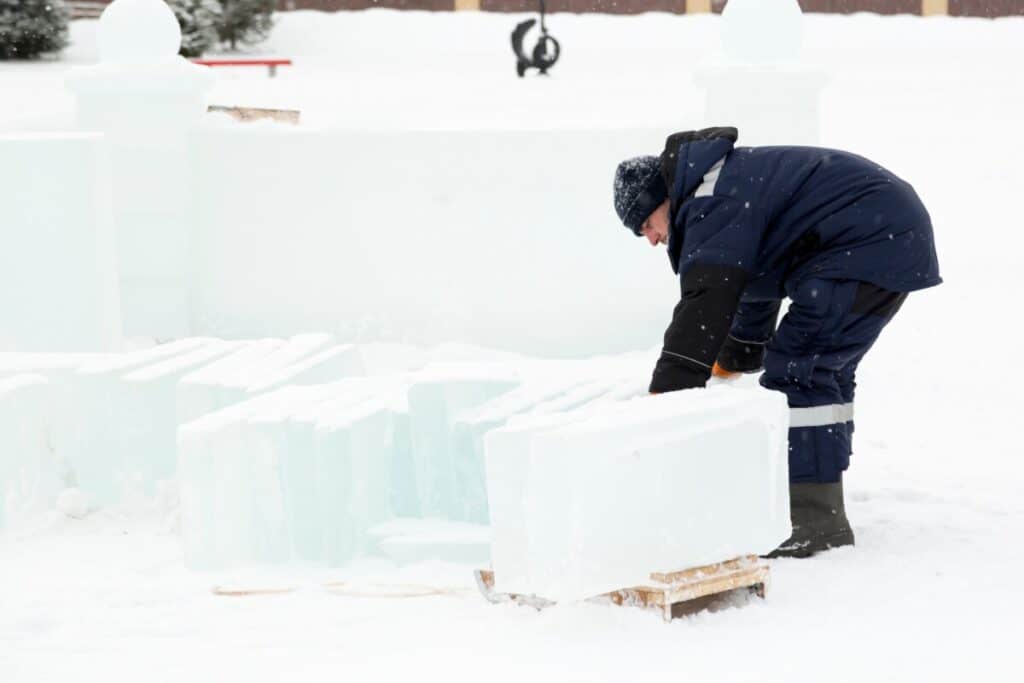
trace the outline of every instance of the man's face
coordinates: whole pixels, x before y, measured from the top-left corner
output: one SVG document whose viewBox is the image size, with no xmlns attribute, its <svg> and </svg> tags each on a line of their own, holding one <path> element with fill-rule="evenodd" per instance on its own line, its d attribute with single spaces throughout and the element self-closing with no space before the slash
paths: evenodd
<svg viewBox="0 0 1024 683">
<path fill-rule="evenodd" d="M 660 206 L 651 213 L 641 226 L 641 233 L 649 242 L 652 246 L 656 246 L 660 244 L 667 244 L 670 226 L 669 217 L 669 201 L 667 198 Z"/>
</svg>

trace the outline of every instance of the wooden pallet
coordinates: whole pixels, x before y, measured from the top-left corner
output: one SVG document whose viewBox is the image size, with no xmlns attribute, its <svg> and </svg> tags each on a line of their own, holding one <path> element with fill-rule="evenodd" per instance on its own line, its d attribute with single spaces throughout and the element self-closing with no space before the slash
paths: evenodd
<svg viewBox="0 0 1024 683">
<path fill-rule="evenodd" d="M 604 601 L 610 601 L 615 604 L 660 610 L 665 621 L 670 621 L 673 617 L 691 613 L 705 607 L 716 596 L 737 589 L 748 589 L 764 599 L 769 577 L 769 565 L 756 556 L 751 555 L 711 565 L 667 573 L 651 573 L 649 585 L 612 591 L 594 599 Z M 477 570 L 475 574 L 478 587 L 485 598 L 494 603 L 510 601 L 540 609 L 550 606 L 555 603 L 539 596 L 498 593 L 494 591 L 494 573 L 490 570 Z"/>
</svg>

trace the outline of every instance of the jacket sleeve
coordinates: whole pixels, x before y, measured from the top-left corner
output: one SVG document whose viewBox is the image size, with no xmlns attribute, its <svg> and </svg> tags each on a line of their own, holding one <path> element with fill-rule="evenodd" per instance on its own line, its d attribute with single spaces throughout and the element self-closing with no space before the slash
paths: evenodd
<svg viewBox="0 0 1024 683">
<path fill-rule="evenodd" d="M 665 333 L 662 352 L 654 370 L 650 388 L 650 392 L 659 393 L 705 386 L 714 363 L 730 329 L 744 285 L 749 277 L 747 271 L 733 266 L 694 264 L 683 277 L 681 299 L 674 311 L 672 320 Z"/>
<path fill-rule="evenodd" d="M 756 372 L 762 368 L 766 345 L 774 332 L 781 304 L 781 300 L 768 300 L 770 301 L 740 302 L 730 330 L 718 354 L 717 361 L 722 368 L 731 372 Z"/>
</svg>

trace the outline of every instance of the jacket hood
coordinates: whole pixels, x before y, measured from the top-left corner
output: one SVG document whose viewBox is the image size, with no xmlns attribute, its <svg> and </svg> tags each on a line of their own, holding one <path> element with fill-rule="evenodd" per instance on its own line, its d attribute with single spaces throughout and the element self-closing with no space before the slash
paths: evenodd
<svg viewBox="0 0 1024 683">
<path fill-rule="evenodd" d="M 668 247 L 668 252 L 673 271 L 678 273 L 683 236 L 676 221 L 681 207 L 696 191 L 704 181 L 704 177 L 713 166 L 731 152 L 738 138 L 738 130 L 732 127 L 717 127 L 676 133 L 668 137 L 661 158 L 661 170 L 669 194 L 671 223 Z"/>
</svg>

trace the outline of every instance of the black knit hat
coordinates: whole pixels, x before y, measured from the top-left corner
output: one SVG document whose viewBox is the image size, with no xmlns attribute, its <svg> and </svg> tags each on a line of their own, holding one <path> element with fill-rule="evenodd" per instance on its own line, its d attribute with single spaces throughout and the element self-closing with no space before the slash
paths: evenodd
<svg viewBox="0 0 1024 683">
<path fill-rule="evenodd" d="M 660 172 L 660 158 L 653 156 L 642 156 L 623 161 L 617 168 L 614 183 L 614 199 L 615 209 L 623 224 L 638 236 L 642 235 L 641 226 L 648 216 L 664 202 L 668 195 L 667 188 Z"/>
</svg>

